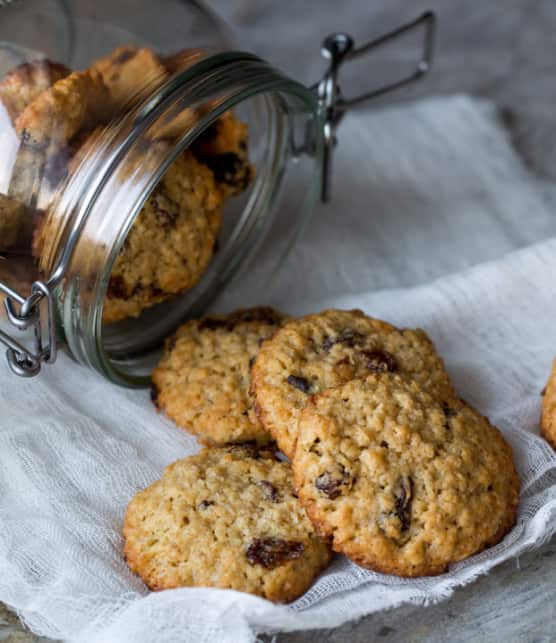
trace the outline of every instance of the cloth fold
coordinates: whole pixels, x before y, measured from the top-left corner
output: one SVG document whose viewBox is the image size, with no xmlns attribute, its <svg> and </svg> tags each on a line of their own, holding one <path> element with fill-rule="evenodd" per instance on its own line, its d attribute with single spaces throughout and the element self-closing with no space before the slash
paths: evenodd
<svg viewBox="0 0 556 643">
<path fill-rule="evenodd" d="M 545 541 L 556 531 L 556 455 L 538 435 L 541 394 L 556 347 L 556 300 L 552 291 L 556 269 L 556 237 L 507 254 L 511 250 L 556 234 L 556 218 L 539 196 L 536 184 L 515 156 L 491 106 L 462 97 L 440 99 L 353 117 L 342 129 L 342 165 L 337 204 L 316 220 L 292 257 L 272 296 L 258 295 L 294 314 L 330 307 L 356 307 L 400 325 L 425 327 L 435 342 L 461 395 L 499 426 L 512 445 L 523 486 L 517 527 L 498 545 L 452 567 L 447 574 L 432 578 L 402 579 L 369 572 L 338 556 L 305 595 L 287 607 L 228 590 L 188 588 L 152 594 L 127 568 L 121 554 L 121 523 L 127 503 L 136 491 L 158 478 L 166 464 L 197 450 L 195 440 L 152 411 L 147 392 L 120 390 L 63 355 L 36 380 L 18 380 L 0 365 L 0 600 L 13 607 L 34 632 L 64 640 L 92 643 L 254 641 L 258 632 L 335 626 L 369 613 L 409 602 L 425 604 L 442 599 L 497 564 Z M 368 181 L 362 173 L 370 156 L 376 160 L 375 174 Z M 362 206 L 366 201 L 386 216 L 378 222 Z M 370 185 L 381 188 L 375 199 Z"/>
</svg>

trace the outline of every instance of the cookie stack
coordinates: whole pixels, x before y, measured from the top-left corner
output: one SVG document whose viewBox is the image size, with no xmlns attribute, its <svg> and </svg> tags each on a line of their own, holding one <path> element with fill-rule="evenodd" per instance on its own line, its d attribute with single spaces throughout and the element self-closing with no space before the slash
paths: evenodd
<svg viewBox="0 0 556 643">
<path fill-rule="evenodd" d="M 264 307 L 189 322 L 167 342 L 165 354 L 153 374 L 153 402 L 180 426 L 196 434 L 208 448 L 168 467 L 162 479 L 135 497 L 129 505 L 124 526 L 125 551 L 129 565 L 153 589 L 197 585 L 237 589 L 280 601 L 289 601 L 304 592 L 330 559 L 329 547 L 370 570 L 410 577 L 443 573 L 448 566 L 499 542 L 515 523 L 520 486 L 510 448 L 498 430 L 457 395 L 431 341 L 422 330 L 400 329 L 357 311 L 330 310 L 293 320 Z"/>
<path fill-rule="evenodd" d="M 61 64 L 45 60 L 26 63 L 10 71 L 0 82 L 0 109 L 5 108 L 19 142 L 8 195 L 0 195 L 0 251 L 7 250 L 16 243 L 24 222 L 23 205 L 28 206 L 27 220 L 35 220 L 32 253 L 42 269 L 47 263 L 43 259 L 55 253 L 60 230 L 59 214 L 50 206 L 57 191 L 64 189 L 66 181 L 110 138 L 107 127 L 119 123 L 124 114 L 148 96 L 174 74 L 184 70 L 202 55 L 199 50 L 187 49 L 168 57 L 161 57 L 150 49 L 125 45 L 96 61 L 87 69 L 74 71 Z M 113 268 L 103 308 L 103 321 L 109 323 L 139 316 L 145 309 L 196 286 L 213 256 L 222 222 L 222 211 L 227 200 L 245 190 L 251 181 L 253 168 L 249 161 L 247 125 L 227 111 L 186 150 L 179 155 L 147 199 L 128 235 Z M 151 128 L 146 150 L 137 145 L 135 171 L 146 171 L 150 159 L 170 155 L 184 132 L 201 114 L 186 108 L 172 120 Z"/>
</svg>

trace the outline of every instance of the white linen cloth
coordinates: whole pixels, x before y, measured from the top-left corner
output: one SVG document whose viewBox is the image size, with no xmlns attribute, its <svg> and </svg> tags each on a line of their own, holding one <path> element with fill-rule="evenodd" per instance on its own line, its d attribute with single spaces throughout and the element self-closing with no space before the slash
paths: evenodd
<svg viewBox="0 0 556 643">
<path fill-rule="evenodd" d="M 350 116 L 342 127 L 332 205 L 320 209 L 269 300 L 294 314 L 329 306 L 358 307 L 396 323 L 425 327 L 435 341 L 462 396 L 497 423 L 513 446 L 523 486 L 518 525 L 501 544 L 451 568 L 449 573 L 433 578 L 405 580 L 365 571 L 339 555 L 305 595 L 288 607 L 232 591 L 189 588 L 150 594 L 121 558 L 121 526 L 126 504 L 135 492 L 159 477 L 165 465 L 196 450 L 195 440 L 152 411 L 147 392 L 121 390 L 63 356 L 35 380 L 15 379 L 0 365 L 0 599 L 14 608 L 35 633 L 85 643 L 254 642 L 257 632 L 333 626 L 403 602 L 428 603 L 448 597 L 453 589 L 549 538 L 556 528 L 556 455 L 537 435 L 541 394 L 556 347 L 556 298 L 553 293 L 556 266 L 556 215 L 544 205 L 537 182 L 518 161 L 492 107 L 459 96 Z M 540 242 L 507 255 L 511 249 Z"/>
</svg>

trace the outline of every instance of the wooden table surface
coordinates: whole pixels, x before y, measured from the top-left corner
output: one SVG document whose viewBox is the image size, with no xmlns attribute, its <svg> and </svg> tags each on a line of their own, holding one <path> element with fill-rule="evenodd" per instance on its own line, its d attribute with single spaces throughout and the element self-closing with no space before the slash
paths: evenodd
<svg viewBox="0 0 556 643">
<path fill-rule="evenodd" d="M 556 204 L 556 2 L 551 0 L 431 0 L 426 3 L 415 0 L 343 0 L 306 0 L 302 2 L 286 3 L 273 0 L 213 0 L 209 3 L 236 28 L 244 48 L 255 50 L 306 83 L 319 79 L 324 65 L 318 53 L 321 36 L 333 31 L 351 31 L 357 39 L 371 38 L 430 7 L 438 11 L 440 22 L 436 64 L 433 72 L 425 82 L 402 95 L 382 100 L 407 100 L 422 96 L 463 92 L 489 98 L 503 108 L 515 147 L 530 169 L 544 180 L 545 199 Z M 505 563 L 467 587 L 457 590 L 450 600 L 426 608 L 409 606 L 378 614 L 333 630 L 285 634 L 275 637 L 279 643 L 369 642 L 428 641 L 432 642 L 493 641 L 538 643 L 556 640 L 556 610 L 551 590 L 556 576 L 556 543 L 548 543 L 537 550 Z M 0 604 L 0 641 L 23 643 L 43 640 L 26 632 L 15 616 Z M 368 68 L 346 71 L 346 82 L 354 89 L 365 88 L 369 77 Z M 378 85 L 391 69 L 391 52 L 372 65 L 372 78 Z M 408 43 L 407 52 L 410 61 L 411 47 Z"/>
</svg>

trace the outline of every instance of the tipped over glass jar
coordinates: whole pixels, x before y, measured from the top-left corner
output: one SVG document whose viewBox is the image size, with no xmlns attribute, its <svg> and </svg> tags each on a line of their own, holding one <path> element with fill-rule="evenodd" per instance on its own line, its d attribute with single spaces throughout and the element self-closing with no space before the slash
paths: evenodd
<svg viewBox="0 0 556 643">
<path fill-rule="evenodd" d="M 15 374 L 28 377 L 38 374 L 43 363 L 54 363 L 59 347 L 117 384 L 129 386 L 146 386 L 164 340 L 180 324 L 220 302 L 238 301 L 246 305 L 254 285 L 268 287 L 319 198 L 327 201 L 336 128 L 348 108 L 422 77 L 431 64 L 435 16 L 429 12 L 389 34 L 357 48 L 347 34 L 334 34 L 324 40 L 322 52 L 329 61 L 325 77 L 311 89 L 288 77 L 257 56 L 235 49 L 225 26 L 199 2 L 73 1 L 18 0 L 0 4 L 0 292 L 3 296 L 6 320 L 0 320 L 0 341 L 6 346 L 8 363 Z M 359 57 L 413 29 L 424 29 L 423 53 L 414 73 L 353 99 L 343 97 L 337 76 L 343 63 Z"/>
</svg>

